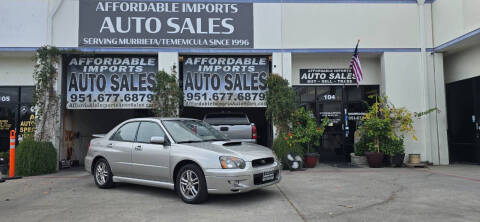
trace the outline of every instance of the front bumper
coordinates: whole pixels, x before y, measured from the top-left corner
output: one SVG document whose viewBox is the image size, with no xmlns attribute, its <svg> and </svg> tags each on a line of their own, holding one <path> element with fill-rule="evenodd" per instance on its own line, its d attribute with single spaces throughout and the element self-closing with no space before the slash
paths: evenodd
<svg viewBox="0 0 480 222">
<path fill-rule="evenodd" d="M 280 168 L 279 164 L 276 162 L 272 164 L 265 166 L 253 168 L 250 163 L 247 168 L 243 169 L 209 169 L 205 170 L 205 175 L 208 191 L 208 193 L 213 194 L 227 194 L 247 192 L 252 190 L 257 189 L 275 184 L 280 182 L 281 178 Z M 259 176 L 268 171 L 274 171 L 274 179 L 263 182 Z"/>
</svg>

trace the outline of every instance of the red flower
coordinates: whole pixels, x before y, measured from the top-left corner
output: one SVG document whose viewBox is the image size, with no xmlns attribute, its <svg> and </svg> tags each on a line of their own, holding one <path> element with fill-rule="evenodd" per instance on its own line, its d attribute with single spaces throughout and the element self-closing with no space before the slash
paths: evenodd
<svg viewBox="0 0 480 222">
<path fill-rule="evenodd" d="M 290 131 L 288 134 L 289 137 L 292 137 L 292 133 Z"/>
<path fill-rule="evenodd" d="M 297 125 L 300 125 L 302 123 L 298 122 L 297 121 Z"/>
</svg>

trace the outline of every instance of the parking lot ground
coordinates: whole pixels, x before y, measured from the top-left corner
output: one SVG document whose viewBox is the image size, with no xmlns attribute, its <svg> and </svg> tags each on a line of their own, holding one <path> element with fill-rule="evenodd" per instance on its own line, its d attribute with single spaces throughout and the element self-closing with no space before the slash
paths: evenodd
<svg viewBox="0 0 480 222">
<path fill-rule="evenodd" d="M 0 221 L 133 221 L 137 222 L 144 221 L 450 221 L 480 221 L 480 166 L 468 165 L 437 166 L 424 169 L 392 168 L 338 168 L 320 164 L 317 168 L 298 172 L 283 171 L 281 184 L 244 194 L 230 195 L 211 195 L 206 203 L 199 205 L 184 204 L 173 191 L 137 185 L 119 184 L 113 189 L 98 189 L 94 184 L 92 177 L 80 169 L 63 170 L 55 174 L 31 177 L 0 183 Z"/>
</svg>

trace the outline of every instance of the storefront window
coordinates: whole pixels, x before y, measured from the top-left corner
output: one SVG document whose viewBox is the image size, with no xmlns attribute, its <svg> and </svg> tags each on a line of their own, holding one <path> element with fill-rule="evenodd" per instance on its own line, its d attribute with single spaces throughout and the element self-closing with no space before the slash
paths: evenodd
<svg viewBox="0 0 480 222">
<path fill-rule="evenodd" d="M 24 137 L 25 133 L 33 133 L 35 128 L 34 126 L 35 122 L 35 112 L 32 105 L 33 99 L 33 87 L 29 86 L 23 87 L 12 87 L 0 87 L 0 152 L 7 151 L 9 148 L 9 134 L 10 130 L 16 130 L 18 139 L 20 140 Z"/>
</svg>

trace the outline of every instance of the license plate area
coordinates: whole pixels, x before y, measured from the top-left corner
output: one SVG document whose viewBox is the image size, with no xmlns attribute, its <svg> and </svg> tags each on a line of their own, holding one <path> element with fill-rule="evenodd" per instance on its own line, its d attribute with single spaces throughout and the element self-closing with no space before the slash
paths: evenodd
<svg viewBox="0 0 480 222">
<path fill-rule="evenodd" d="M 267 171 L 263 172 L 263 173 L 262 181 L 264 182 L 265 181 L 269 181 L 274 179 L 275 175 L 274 171 L 272 169 L 271 171 Z"/>
</svg>

